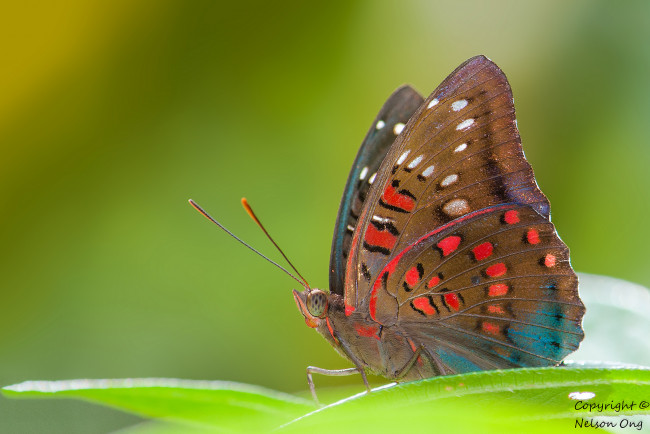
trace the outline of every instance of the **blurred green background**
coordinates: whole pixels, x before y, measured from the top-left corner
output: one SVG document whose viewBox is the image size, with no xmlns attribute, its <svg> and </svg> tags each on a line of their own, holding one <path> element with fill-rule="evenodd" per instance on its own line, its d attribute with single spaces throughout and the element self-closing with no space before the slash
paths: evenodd
<svg viewBox="0 0 650 434">
<path fill-rule="evenodd" d="M 32 379 L 171 377 L 241 381 L 292 392 L 306 389 L 305 367 L 310 364 L 334 369 L 350 366 L 305 324 L 290 295 L 296 283 L 234 242 L 189 207 L 186 199 L 194 198 L 234 232 L 274 258 L 277 254 L 240 207 L 239 198 L 246 196 L 273 235 L 313 286 L 326 287 L 332 228 L 348 170 L 369 125 L 385 99 L 398 85 L 409 83 L 428 95 L 462 60 L 485 53 L 505 71 L 513 87 L 524 148 L 542 188 L 553 204 L 553 220 L 570 249 L 576 270 L 609 275 L 648 285 L 650 153 L 646 131 L 650 114 L 650 2 L 571 1 L 474 1 L 186 2 L 131 0 L 106 2 L 31 2 L 4 4 L 0 18 L 0 44 L 3 53 L 0 71 L 0 307 L 0 385 Z M 80 403 L 0 400 L 0 432 L 105 432 L 137 422 L 137 418 Z M 316 386 L 361 384 L 358 378 L 318 378 Z"/>
</svg>

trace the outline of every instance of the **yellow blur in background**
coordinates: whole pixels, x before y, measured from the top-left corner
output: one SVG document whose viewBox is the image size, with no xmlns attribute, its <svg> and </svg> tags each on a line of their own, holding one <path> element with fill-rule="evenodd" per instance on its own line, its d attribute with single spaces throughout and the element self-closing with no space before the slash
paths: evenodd
<svg viewBox="0 0 650 434">
<path fill-rule="evenodd" d="M 0 366 L 0 384 L 74 378 L 167 377 L 244 381 L 290 392 L 306 389 L 305 367 L 309 364 L 335 369 L 349 366 L 322 339 L 305 326 L 290 294 L 296 283 L 228 238 L 186 204 L 191 196 L 234 232 L 274 258 L 279 256 L 241 209 L 239 199 L 246 195 L 265 225 L 313 286 L 326 287 L 332 230 L 346 176 L 366 130 L 385 99 L 398 86 L 408 82 L 427 95 L 461 62 L 477 54 L 486 54 L 504 70 L 513 88 L 524 150 L 553 206 L 553 219 L 578 271 L 609 275 L 649 286 L 650 152 L 647 135 L 650 104 L 650 3 L 595 1 L 477 1 L 241 2 L 105 1 L 28 2 L 4 5 L 0 20 Z M 0 398 L 0 432 L 101 433 L 134 423 L 137 418 L 74 402 L 10 401 Z M 317 378 L 318 386 L 359 384 L 357 378 Z"/>
</svg>

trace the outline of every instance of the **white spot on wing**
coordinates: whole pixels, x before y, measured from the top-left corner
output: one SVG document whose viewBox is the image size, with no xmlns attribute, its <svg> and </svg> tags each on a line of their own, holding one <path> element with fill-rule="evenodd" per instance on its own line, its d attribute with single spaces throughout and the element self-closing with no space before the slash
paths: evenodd
<svg viewBox="0 0 650 434">
<path fill-rule="evenodd" d="M 468 144 L 464 143 L 458 146 L 454 149 L 454 152 L 460 152 L 464 151 L 467 147 L 467 145 Z"/>
<path fill-rule="evenodd" d="M 465 130 L 471 126 L 474 122 L 474 120 L 475 119 L 471 118 L 463 121 L 457 125 L 456 130 Z"/>
<path fill-rule="evenodd" d="M 376 125 L 376 129 L 379 130 L 380 130 L 385 127 L 385 122 L 383 120 L 379 120 Z"/>
<path fill-rule="evenodd" d="M 444 212 L 448 215 L 452 217 L 457 217 L 465 214 L 470 211 L 470 207 L 466 199 L 456 198 L 447 202 L 442 208 Z"/>
<path fill-rule="evenodd" d="M 399 158 L 396 163 L 396 164 L 400 165 L 401 164 L 405 161 L 408 156 L 410 152 L 410 150 L 406 150 Z"/>
<path fill-rule="evenodd" d="M 395 135 L 399 135 L 403 130 L 405 126 L 406 125 L 402 123 L 398 123 L 394 125 L 393 131 Z"/>
<path fill-rule="evenodd" d="M 436 98 L 435 98 L 431 100 L 427 107 L 429 109 L 433 107 L 439 103 L 439 100 Z"/>
<path fill-rule="evenodd" d="M 376 172 L 372 174 L 368 181 L 369 184 L 373 184 L 374 181 L 376 176 Z"/>
<path fill-rule="evenodd" d="M 390 218 L 385 218 L 377 215 L 373 215 L 372 220 L 381 223 L 388 223 L 392 221 Z"/>
<path fill-rule="evenodd" d="M 447 187 L 458 181 L 458 175 L 456 174 L 451 174 L 453 175 L 449 175 L 443 179 L 440 184 L 441 187 Z"/>
<path fill-rule="evenodd" d="M 434 165 L 432 165 L 428 167 L 422 172 L 422 176 L 427 177 L 431 175 L 433 173 L 434 169 Z"/>
<path fill-rule="evenodd" d="M 417 157 L 408 164 L 407 168 L 412 169 L 416 167 L 417 167 L 418 163 L 419 165 L 423 159 L 424 155 L 420 155 Z"/>
<path fill-rule="evenodd" d="M 360 173 L 359 178 L 361 180 L 365 179 L 366 176 L 368 172 L 368 166 L 364 167 Z"/>
<path fill-rule="evenodd" d="M 352 232 L 354 232 L 355 228 L 353 226 L 349 225 L 347 225 L 347 229 Z"/>
<path fill-rule="evenodd" d="M 456 101 L 451 104 L 451 107 L 453 111 L 458 111 L 464 108 L 468 105 L 468 101 L 464 99 L 462 99 Z"/>
</svg>

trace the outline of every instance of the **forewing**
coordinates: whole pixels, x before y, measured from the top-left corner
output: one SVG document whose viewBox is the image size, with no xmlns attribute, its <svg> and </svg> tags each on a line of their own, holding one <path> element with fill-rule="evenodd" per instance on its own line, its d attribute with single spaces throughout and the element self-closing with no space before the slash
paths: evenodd
<svg viewBox="0 0 650 434">
<path fill-rule="evenodd" d="M 516 125 L 512 93 L 506 77 L 495 64 L 482 55 L 469 60 L 456 69 L 424 102 L 409 121 L 390 149 L 379 170 L 355 229 L 347 262 L 345 282 L 345 303 L 347 312 L 358 310 L 376 319 L 376 310 L 371 305 L 370 292 L 385 266 L 423 235 L 476 211 L 500 204 L 527 204 L 546 220 L 549 215 L 549 203 L 536 184 L 531 167 L 525 159 Z"/>
</svg>

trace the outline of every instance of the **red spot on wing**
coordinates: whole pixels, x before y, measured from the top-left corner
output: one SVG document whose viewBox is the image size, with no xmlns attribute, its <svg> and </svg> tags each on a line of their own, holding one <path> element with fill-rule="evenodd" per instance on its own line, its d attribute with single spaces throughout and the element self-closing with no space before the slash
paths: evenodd
<svg viewBox="0 0 650 434">
<path fill-rule="evenodd" d="M 432 277 L 427 284 L 427 288 L 432 288 L 440 283 L 440 279 L 439 276 L 435 275 L 437 276 Z"/>
<path fill-rule="evenodd" d="M 488 312 L 494 314 L 504 314 L 505 312 L 503 308 L 501 306 L 497 305 L 489 305 L 487 308 Z"/>
<path fill-rule="evenodd" d="M 334 331 L 332 325 L 331 325 L 329 317 L 326 318 L 326 323 L 329 331 L 336 344 L 339 344 L 339 341 L 334 334 Z"/>
<path fill-rule="evenodd" d="M 345 315 L 348 316 L 352 314 L 355 310 L 355 307 L 351 306 L 346 303 L 345 304 Z"/>
<path fill-rule="evenodd" d="M 544 259 L 544 265 L 549 268 L 554 267 L 556 264 L 556 256 L 552 254 L 547 254 Z"/>
<path fill-rule="evenodd" d="M 499 327 L 495 324 L 490 322 L 483 321 L 482 326 L 483 331 L 489 334 L 495 335 L 499 335 L 500 331 Z"/>
<path fill-rule="evenodd" d="M 493 250 L 493 245 L 489 242 L 485 242 L 475 247 L 472 251 L 475 257 L 475 259 L 479 261 L 484 259 L 488 257 L 492 254 Z"/>
<path fill-rule="evenodd" d="M 398 208 L 408 212 L 412 211 L 415 207 L 415 201 L 412 197 L 402 194 L 398 193 L 393 185 L 388 185 L 385 189 L 382 195 L 382 199 L 385 204 Z"/>
<path fill-rule="evenodd" d="M 417 349 L 415 345 L 411 339 L 409 338 L 407 338 L 410 345 L 411 349 L 415 352 Z"/>
<path fill-rule="evenodd" d="M 501 284 L 494 284 L 489 286 L 488 291 L 488 295 L 491 297 L 504 296 L 502 295 L 508 294 L 507 293 L 509 289 L 508 285 L 500 283 Z"/>
<path fill-rule="evenodd" d="M 367 244 L 384 248 L 390 251 L 394 246 L 397 240 L 397 237 L 386 230 L 378 230 L 374 225 L 370 224 L 367 228 L 364 236 L 364 240 Z"/>
<path fill-rule="evenodd" d="M 428 315 L 432 315 L 436 313 L 435 309 L 434 308 L 431 304 L 428 298 L 429 297 L 418 297 L 413 300 L 413 305 L 418 309 L 422 311 L 426 314 Z"/>
<path fill-rule="evenodd" d="M 504 219 L 507 224 L 515 224 L 519 222 L 520 221 L 518 213 L 518 211 L 514 210 L 510 210 L 504 213 Z"/>
<path fill-rule="evenodd" d="M 506 265 L 503 263 L 497 263 L 488 267 L 485 272 L 490 277 L 497 277 L 501 276 L 505 274 L 507 270 Z"/>
<path fill-rule="evenodd" d="M 526 234 L 527 242 L 530 244 L 536 244 L 540 243 L 539 232 L 535 229 L 529 229 Z"/>
<path fill-rule="evenodd" d="M 449 236 L 443 239 L 437 243 L 438 248 L 442 249 L 443 256 L 447 256 L 457 249 L 461 241 L 461 237 L 456 235 L 452 235 L 454 236 Z"/>
<path fill-rule="evenodd" d="M 452 309 L 456 311 L 460 310 L 459 309 L 459 305 L 460 305 L 458 296 L 454 293 L 446 293 L 448 294 L 444 294 L 444 298 L 447 305 Z"/>
<path fill-rule="evenodd" d="M 378 335 L 377 336 L 378 327 L 376 326 L 364 326 L 360 324 L 354 324 L 354 328 L 358 335 L 364 337 L 374 337 L 379 340 L 380 339 Z"/>
<path fill-rule="evenodd" d="M 420 279 L 420 275 L 418 270 L 416 266 L 411 267 L 406 273 L 405 278 L 407 284 L 412 287 L 416 285 L 419 281 Z"/>
</svg>

